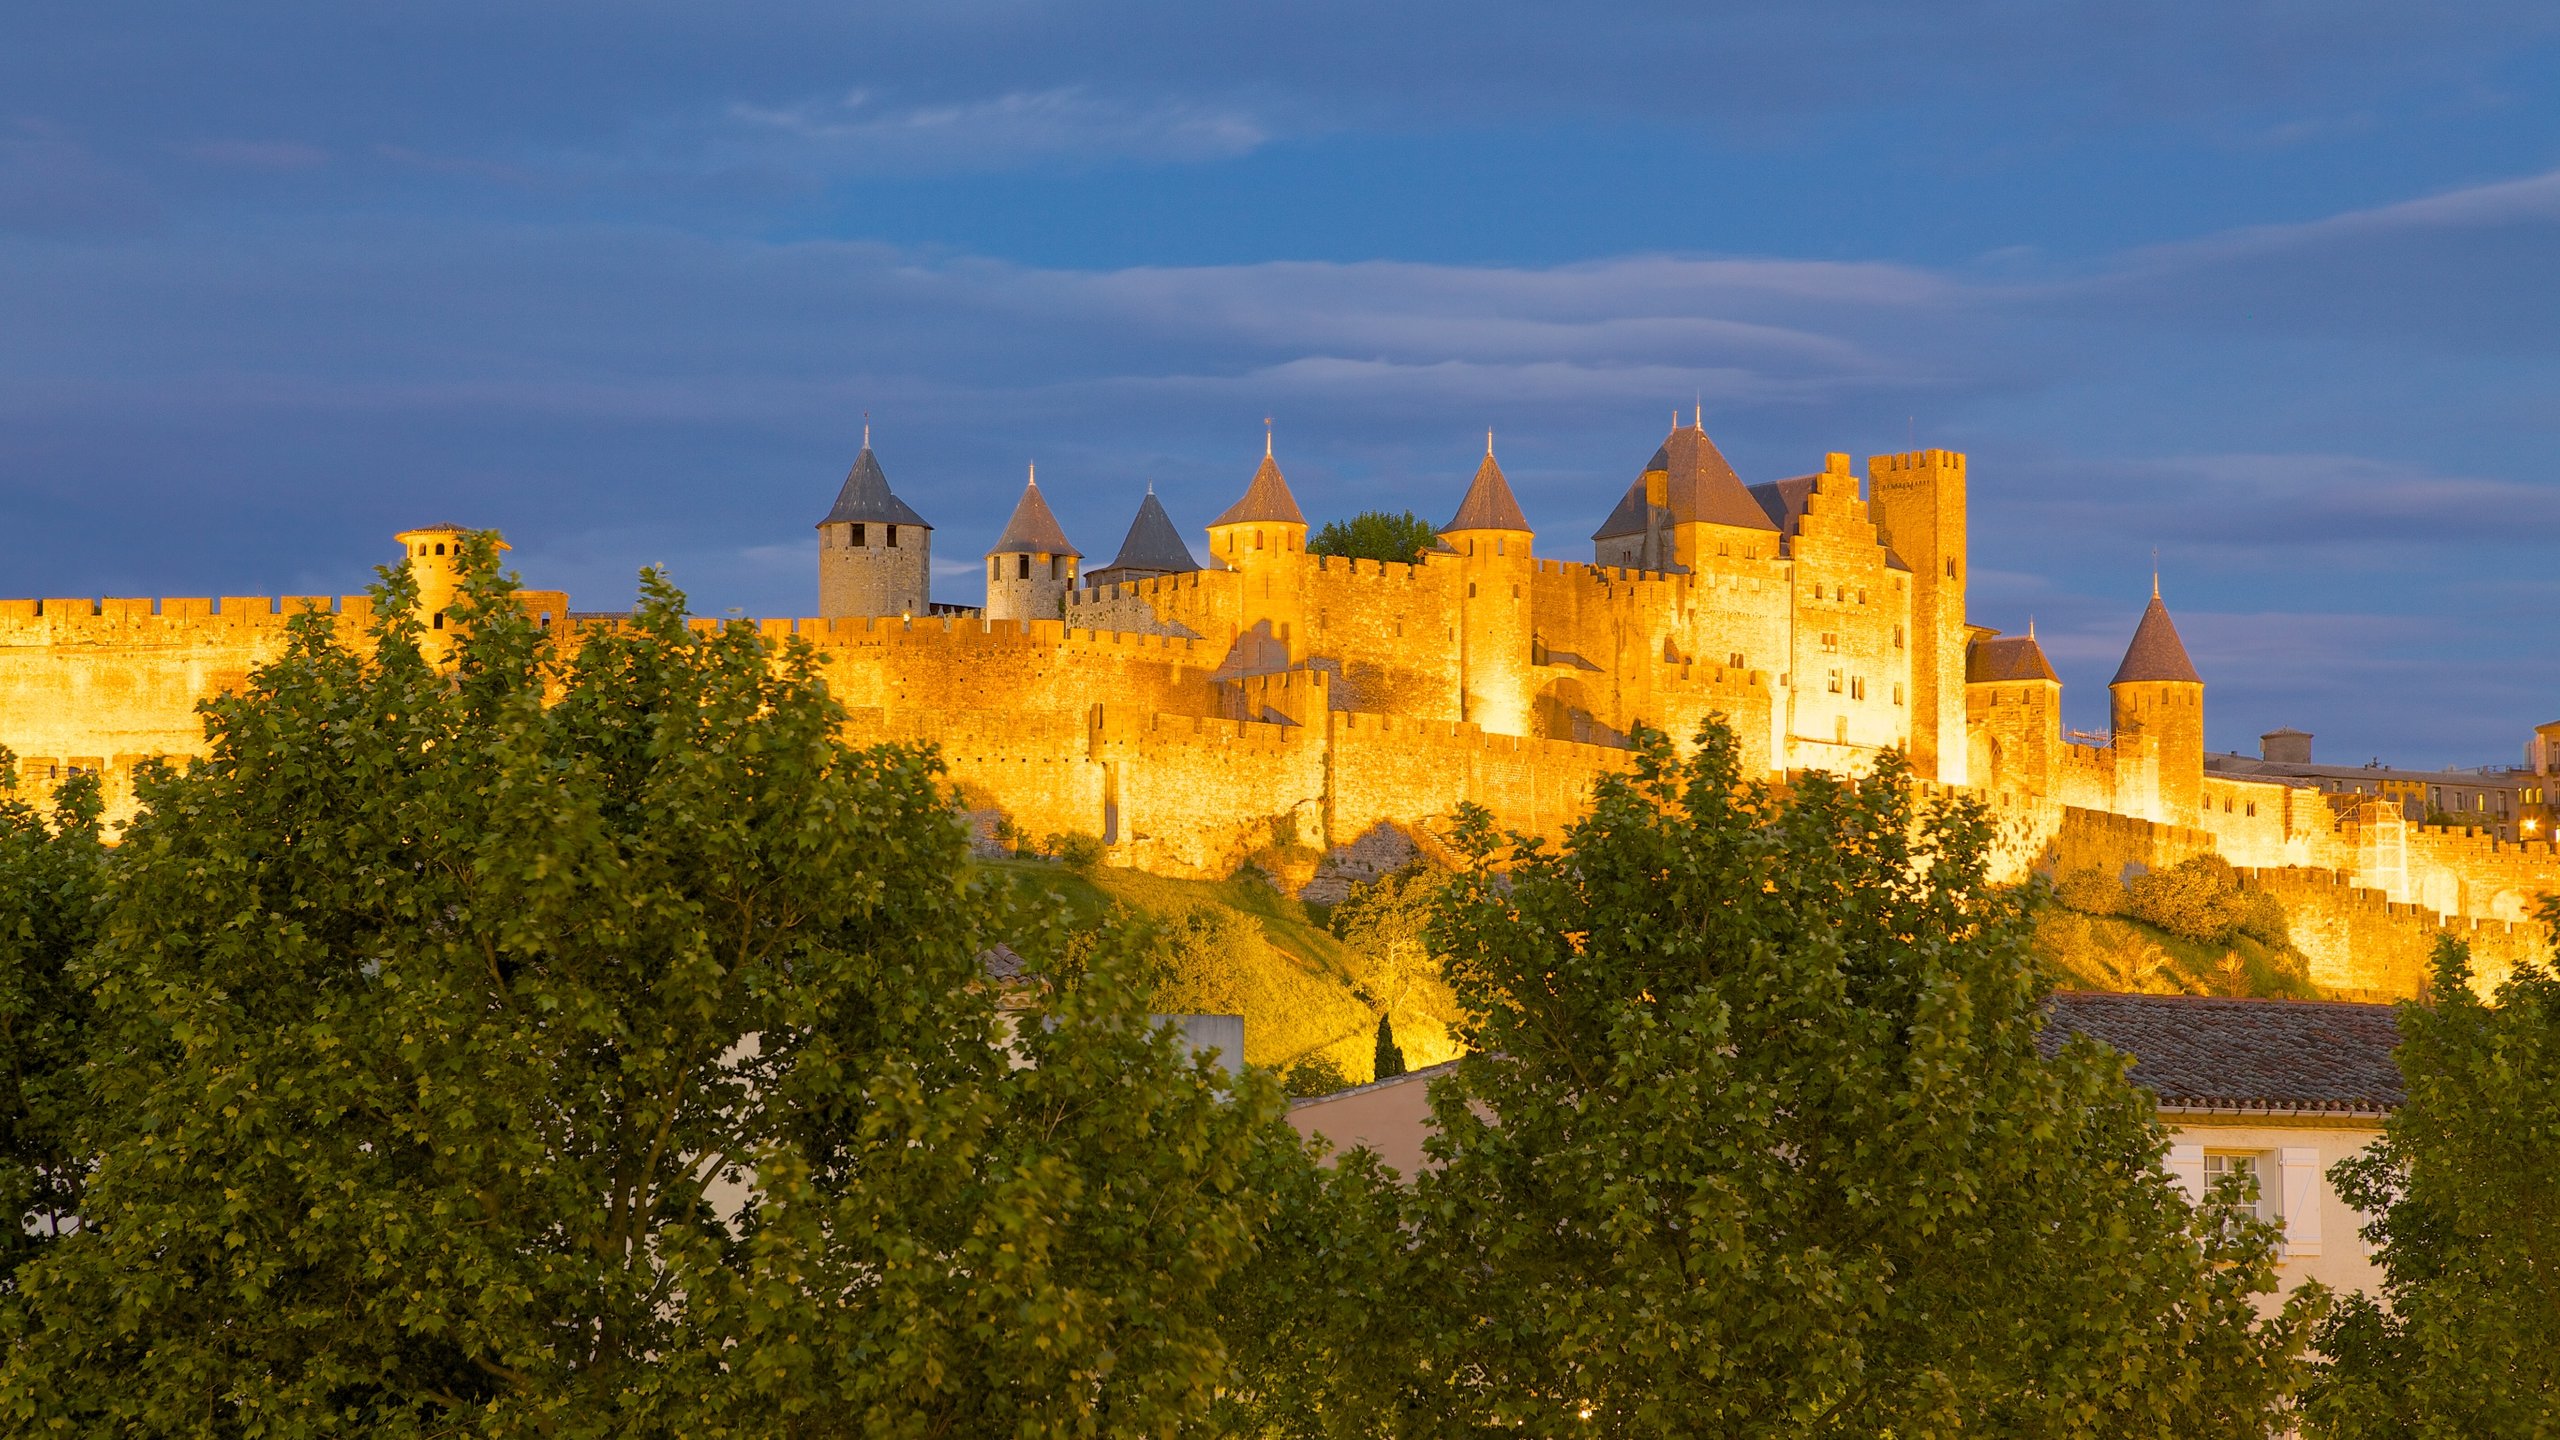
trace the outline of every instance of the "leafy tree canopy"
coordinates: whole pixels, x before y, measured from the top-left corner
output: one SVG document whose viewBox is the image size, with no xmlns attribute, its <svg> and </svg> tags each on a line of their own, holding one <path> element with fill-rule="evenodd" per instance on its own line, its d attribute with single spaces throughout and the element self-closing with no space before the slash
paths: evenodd
<svg viewBox="0 0 2560 1440">
<path fill-rule="evenodd" d="M 2384 1273 L 2383 1304 L 2362 1295 L 2346 1297 L 2320 1331 L 2319 1349 L 2327 1359 L 2314 1378 L 2304 1409 L 2312 1432 L 2348 1440 L 2550 1435 L 2560 1413 L 2560 1358 L 2551 1341 L 2560 1331 L 2560 1215 L 2552 1206 L 2553 1177 L 2560 1176 L 2560 979 L 2541 966 L 2522 967 L 2485 1003 L 2473 991 L 2468 947 L 2441 938 L 2427 996 L 2398 1008 L 2400 1065 L 2407 1095 L 2374 1147 L 2331 1170 L 2340 1195 L 2372 1219 L 2365 1231 Z"/>
<path fill-rule="evenodd" d="M 78 1070 L 89 1039 L 90 998 L 70 968 L 91 937 L 105 851 L 99 826 L 101 799 L 95 776 L 75 776 L 60 787 L 45 810 L 16 793 L 16 757 L 0 748 L 0 818 L 0 1288 L 8 1288 L 18 1267 L 76 1222 L 85 1167 L 73 1133 L 82 1107 Z"/>
<path fill-rule="evenodd" d="M 1633 774 L 1604 781 L 1560 852 L 1520 842 L 1507 875 L 1481 812 L 1461 826 L 1478 868 L 1461 881 L 1436 933 L 1470 1015 L 1472 1051 L 1433 1094 L 1443 1169 L 1420 1178 L 1413 1205 L 1430 1292 L 1468 1300 L 1425 1346 L 1424 1405 L 1476 1426 L 1528 1434 L 2168 1436 L 2265 1433 L 2276 1418 L 2305 1321 L 2299 1301 L 2262 1322 L 2253 1299 L 2273 1286 L 2269 1227 L 2190 1208 L 2163 1167 L 2167 1136 L 2116 1056 L 2084 1040 L 2039 1052 L 2040 982 L 2028 949 L 2028 896 L 1986 877 L 1992 821 L 1973 804 L 1921 804 L 1892 760 L 1863 781 L 1800 775 L 1785 792 L 1744 778 L 1731 732 L 1712 725 L 1685 761 L 1655 732 L 1637 735 Z"/>
<path fill-rule="evenodd" d="M 1364 512 L 1347 521 L 1330 521 L 1321 527 L 1307 548 L 1313 554 L 1412 564 L 1439 542 L 1435 527 L 1409 511 L 1393 514 L 1381 511 Z"/>
<path fill-rule="evenodd" d="M 287 654 L 208 711 L 209 759 L 148 781 L 118 852 L 97 943 L 77 965 L 97 1004 L 80 1149 L 95 1159 L 76 1231 L 24 1265 L 1 1313 L 0 1416 L 15 1433 L 255 1435 L 1166 1435 L 1203 1427 L 1233 1375 L 1220 1293 L 1272 1294 L 1257 1263 L 1276 1196 L 1326 1193 L 1279 1114 L 1277 1087 L 1191 1064 L 1147 1017 L 1112 945 L 1093 947 L 1075 984 L 1036 985 L 1010 1024 L 976 962 L 992 920 L 929 753 L 848 749 L 806 650 L 773 654 L 750 626 L 689 626 L 680 595 L 649 574 L 636 618 L 565 653 L 522 617 L 483 537 L 469 548 L 457 669 L 442 674 L 421 656 L 406 573 L 386 574 L 368 643 L 341 646 L 322 617 L 297 622 Z M 76 813 L 41 844 L 13 813 L 1 865 L 77 867 L 22 857 L 86 823 Z"/>
</svg>

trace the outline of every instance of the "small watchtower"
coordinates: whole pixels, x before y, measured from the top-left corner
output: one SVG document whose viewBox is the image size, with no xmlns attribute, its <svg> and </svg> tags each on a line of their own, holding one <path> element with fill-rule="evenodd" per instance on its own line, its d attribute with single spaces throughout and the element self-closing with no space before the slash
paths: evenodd
<svg viewBox="0 0 2560 1440">
<path fill-rule="evenodd" d="M 439 524 L 399 532 L 394 539 L 402 546 L 416 591 L 416 612 L 422 633 L 421 648 L 429 662 L 440 667 L 449 662 L 460 629 L 451 612 L 461 582 L 460 562 L 470 530 L 459 525 Z M 511 548 L 493 534 L 492 545 L 501 553 Z"/>
<path fill-rule="evenodd" d="M 1031 467 L 1024 490 L 1001 537 L 987 553 L 988 579 L 985 615 L 989 620 L 1058 620 L 1063 616 L 1067 592 L 1075 587 L 1081 554 L 1070 542 L 1036 486 L 1036 467 Z"/>
<path fill-rule="evenodd" d="M 1530 734 L 1532 696 L 1529 588 L 1534 574 L 1533 534 L 1494 456 L 1492 436 L 1488 430 L 1485 453 L 1455 516 L 1439 532 L 1442 544 L 1455 555 L 1459 572 L 1459 717 L 1495 734 Z"/>
<path fill-rule="evenodd" d="M 2200 811 L 2204 745 L 2203 700 L 2205 685 L 2188 655 L 2165 606 L 2155 576 L 2152 595 L 2110 688 L 2112 723 L 2119 755 L 2119 802 L 2163 823 L 2193 826 Z"/>
<path fill-rule="evenodd" d="M 930 525 L 893 493 L 871 446 L 868 424 L 864 426 L 864 443 L 829 512 L 819 523 L 819 615 L 824 618 L 906 616 L 929 611 Z"/>
</svg>

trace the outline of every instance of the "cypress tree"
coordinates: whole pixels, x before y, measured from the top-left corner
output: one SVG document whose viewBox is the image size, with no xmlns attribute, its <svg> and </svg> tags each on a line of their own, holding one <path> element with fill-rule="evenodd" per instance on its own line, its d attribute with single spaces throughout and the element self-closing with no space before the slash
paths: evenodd
<svg viewBox="0 0 2560 1440">
<path fill-rule="evenodd" d="M 1394 1038 L 1390 1016 L 1382 1012 L 1377 1027 L 1375 1045 L 1375 1079 L 1381 1080 L 1405 1074 L 1407 1070 L 1406 1061 Z"/>
</svg>

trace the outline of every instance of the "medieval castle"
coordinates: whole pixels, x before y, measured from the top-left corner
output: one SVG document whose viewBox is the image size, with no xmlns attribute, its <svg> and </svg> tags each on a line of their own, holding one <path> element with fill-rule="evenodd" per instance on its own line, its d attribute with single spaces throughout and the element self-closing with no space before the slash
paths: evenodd
<svg viewBox="0 0 2560 1440">
<path fill-rule="evenodd" d="M 1030 835 L 1096 835 L 1116 862 L 1176 875 L 1222 874 L 1274 843 L 1307 845 L 1354 876 L 1426 849 L 1455 805 L 1473 800 L 1513 829 L 1553 835 L 1578 814 L 1596 776 L 1625 764 L 1624 734 L 1639 721 L 1683 738 L 1721 714 L 1763 771 L 1856 770 L 1897 749 L 1924 783 L 1979 795 L 2002 820 L 2011 870 L 2162 866 L 2194 853 L 2217 852 L 2286 899 L 2316 982 L 2348 995 L 2407 992 L 2435 929 L 2463 932 L 2491 978 L 2541 945 L 2530 907 L 2560 882 L 2553 845 L 2419 824 L 2373 795 L 2208 769 L 2199 676 L 2155 587 L 2110 687 L 2113 733 L 2097 744 L 2062 731 L 2059 680 L 2036 641 L 1968 623 L 1965 456 L 1939 449 L 1870 458 L 1862 479 L 1842 453 L 1806 476 L 1747 486 L 1698 424 L 1675 425 L 1599 529 L 1588 562 L 1544 558 L 1489 446 L 1434 547 L 1410 565 L 1309 554 L 1309 527 L 1269 449 L 1196 558 L 1150 492 L 1111 563 L 1088 572 L 1032 479 L 986 561 L 984 608 L 933 605 L 928 594 L 932 523 L 895 494 L 867 440 L 817 530 L 818 616 L 758 623 L 809 642 L 852 718 L 850 739 L 936 742 L 967 804 Z M 130 771 L 142 757 L 200 752 L 199 699 L 234 688 L 281 649 L 289 615 L 320 608 L 358 637 L 371 604 L 364 596 L 0 600 L 0 738 L 37 790 L 81 770 L 105 776 L 112 806 L 130 807 Z M 401 534 L 433 629 L 452 593 L 452 526 Z M 571 613 L 565 593 L 528 591 L 523 602 L 570 632 L 615 618 Z"/>
</svg>

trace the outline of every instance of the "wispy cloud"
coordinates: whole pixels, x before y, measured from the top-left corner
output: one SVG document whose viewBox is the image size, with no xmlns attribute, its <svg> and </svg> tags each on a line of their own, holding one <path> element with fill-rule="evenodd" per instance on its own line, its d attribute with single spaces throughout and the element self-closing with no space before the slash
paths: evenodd
<svg viewBox="0 0 2560 1440">
<path fill-rule="evenodd" d="M 1224 159 L 1251 153 L 1272 138 L 1266 122 L 1243 110 L 1170 98 L 1124 101 L 1073 85 L 1014 91 L 952 102 L 901 104 L 861 88 L 827 99 L 779 105 L 733 102 L 703 144 L 705 160 L 715 164 L 780 160 L 849 175 L 1008 170 L 1043 163 L 1116 161 L 1183 162 Z"/>
</svg>

